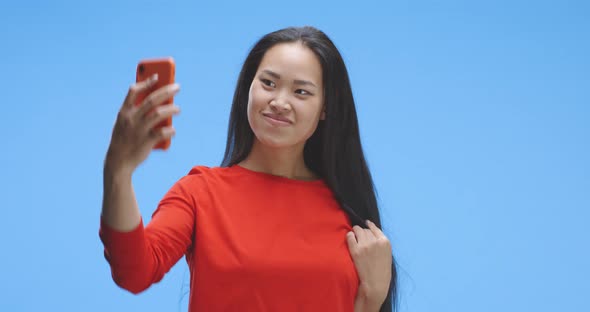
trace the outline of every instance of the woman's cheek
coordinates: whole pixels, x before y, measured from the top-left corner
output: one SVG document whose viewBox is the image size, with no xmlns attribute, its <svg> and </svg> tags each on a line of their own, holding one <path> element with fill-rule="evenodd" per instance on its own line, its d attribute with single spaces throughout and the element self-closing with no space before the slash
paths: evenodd
<svg viewBox="0 0 590 312">
<path fill-rule="evenodd" d="M 250 101 L 252 105 L 252 107 L 259 111 L 263 109 L 264 103 L 268 102 L 267 100 L 269 97 L 269 92 L 265 91 L 261 87 L 257 86 L 252 90 L 251 95 Z"/>
<path fill-rule="evenodd" d="M 261 116 L 262 112 L 266 110 L 265 103 L 269 102 L 265 100 L 269 97 L 268 92 L 262 90 L 258 87 L 254 86 L 251 91 L 248 105 L 247 114 L 249 123 L 251 128 L 256 134 L 261 134 L 257 132 L 264 126 L 263 123 L 264 121 Z"/>
</svg>

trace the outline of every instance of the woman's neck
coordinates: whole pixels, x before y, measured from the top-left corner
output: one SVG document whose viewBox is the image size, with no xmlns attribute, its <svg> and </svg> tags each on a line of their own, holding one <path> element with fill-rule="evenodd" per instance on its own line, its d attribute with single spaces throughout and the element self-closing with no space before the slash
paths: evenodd
<svg viewBox="0 0 590 312">
<path fill-rule="evenodd" d="M 318 178 L 305 164 L 303 153 L 303 145 L 286 148 L 275 148 L 263 145 L 255 138 L 252 148 L 248 156 L 242 161 L 238 165 L 253 171 L 262 172 L 273 175 L 280 176 L 291 179 L 304 180 L 314 180 Z"/>
</svg>

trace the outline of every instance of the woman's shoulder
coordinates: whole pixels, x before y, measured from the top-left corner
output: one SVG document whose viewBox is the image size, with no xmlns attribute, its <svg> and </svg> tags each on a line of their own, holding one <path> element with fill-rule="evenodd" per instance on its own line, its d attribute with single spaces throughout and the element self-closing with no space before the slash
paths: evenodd
<svg viewBox="0 0 590 312">
<path fill-rule="evenodd" d="M 226 167 L 212 167 L 204 165 L 195 165 L 184 175 L 178 179 L 173 187 L 177 187 L 186 194 L 195 195 L 201 195 L 209 193 L 216 190 L 225 189 L 230 186 L 232 179 L 227 179 L 230 173 Z"/>
<path fill-rule="evenodd" d="M 212 167 L 204 165 L 194 165 L 189 171 L 187 175 L 188 177 L 192 176 L 197 177 L 202 177 L 206 178 L 209 177 L 213 177 L 222 175 L 226 175 L 229 173 L 230 169 L 229 167 L 220 167 L 216 166 Z"/>
<path fill-rule="evenodd" d="M 212 167 L 204 165 L 194 165 L 189 171 L 181 180 L 185 181 L 187 183 L 194 184 L 194 183 L 211 185 L 212 184 L 218 184 L 222 182 L 230 182 L 234 176 L 236 172 L 230 167 L 217 167 L 219 166 Z"/>
<path fill-rule="evenodd" d="M 212 166 L 214 167 L 203 165 L 195 165 L 189 170 L 188 175 L 193 175 L 217 173 L 222 170 L 226 169 L 226 167 L 222 167 Z"/>
</svg>

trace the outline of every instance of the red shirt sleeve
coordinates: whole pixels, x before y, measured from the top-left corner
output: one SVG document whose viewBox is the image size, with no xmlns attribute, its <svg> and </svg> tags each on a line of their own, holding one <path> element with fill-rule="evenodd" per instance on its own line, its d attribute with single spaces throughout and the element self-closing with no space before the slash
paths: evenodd
<svg viewBox="0 0 590 312">
<path fill-rule="evenodd" d="M 110 266 L 113 279 L 117 285 L 135 294 L 142 292 L 152 284 L 159 282 L 177 261 L 192 248 L 195 219 L 195 202 L 187 191 L 188 177 L 184 177 L 173 185 L 160 202 L 157 208 L 152 215 L 152 219 L 144 229 L 143 219 L 136 228 L 129 232 L 120 232 L 111 228 L 101 218 L 99 234 L 104 246 L 104 255 Z"/>
</svg>

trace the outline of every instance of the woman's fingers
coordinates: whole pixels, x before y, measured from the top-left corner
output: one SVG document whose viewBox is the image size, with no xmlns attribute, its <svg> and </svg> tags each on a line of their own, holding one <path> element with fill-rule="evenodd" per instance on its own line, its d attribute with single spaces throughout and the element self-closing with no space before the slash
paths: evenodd
<svg viewBox="0 0 590 312">
<path fill-rule="evenodd" d="M 132 84 L 129 89 L 126 97 L 122 107 L 129 108 L 133 107 L 138 95 L 142 92 L 144 92 L 154 85 L 157 81 L 158 77 L 156 73 L 154 75 L 147 79 L 143 81 Z"/>
<path fill-rule="evenodd" d="M 180 89 L 179 84 L 170 84 L 156 90 L 146 97 L 143 103 L 140 104 L 139 108 L 136 113 L 136 118 L 141 119 L 145 118 L 152 109 L 159 106 L 163 103 L 168 99 L 173 97 Z"/>
<path fill-rule="evenodd" d="M 370 229 L 364 229 L 356 225 L 352 228 L 352 232 L 347 233 L 347 239 L 350 247 L 356 249 L 361 248 L 365 248 L 369 246 L 377 240 L 372 233 Z"/>
<path fill-rule="evenodd" d="M 353 232 L 354 232 L 357 243 L 359 244 L 365 241 L 365 234 L 364 229 L 359 226 L 355 225 L 354 227 L 353 225 Z"/>
<path fill-rule="evenodd" d="M 389 240 L 381 230 L 374 223 L 369 220 L 367 220 L 367 224 L 369 227 L 372 234 L 375 238 L 375 243 L 376 243 L 383 248 L 388 250 L 391 251 L 391 244 Z"/>
<path fill-rule="evenodd" d="M 349 249 L 352 251 L 356 248 L 356 246 L 358 243 L 355 236 L 354 232 L 348 232 L 346 236 L 347 241 Z"/>
<path fill-rule="evenodd" d="M 166 140 L 172 137 L 175 133 L 175 129 L 171 126 L 167 127 L 163 127 L 155 129 L 150 130 L 148 139 L 148 143 L 152 148 L 158 143 L 164 140 Z"/>
<path fill-rule="evenodd" d="M 386 238 L 386 236 L 384 234 L 372 221 L 368 220 L 366 221 L 367 225 L 369 228 L 369 229 L 375 237 L 375 238 L 380 239 Z"/>
<path fill-rule="evenodd" d="M 173 127 L 161 127 L 156 124 L 180 111 L 176 105 L 159 105 L 174 95 L 179 89 L 177 84 L 168 85 L 151 92 L 157 81 L 157 74 L 145 80 L 131 85 L 127 95 L 119 112 L 114 126 L 105 162 L 112 170 L 120 170 L 133 171 L 142 162 L 146 159 L 155 145 L 162 141 L 167 140 L 176 133 Z M 136 105 L 141 96 L 149 92 L 150 93 L 140 105 Z"/>
<path fill-rule="evenodd" d="M 163 105 L 156 107 L 152 113 L 147 117 L 142 126 L 144 131 L 149 131 L 157 125 L 164 120 L 177 114 L 180 112 L 180 108 L 173 104 L 168 105 Z"/>
</svg>

